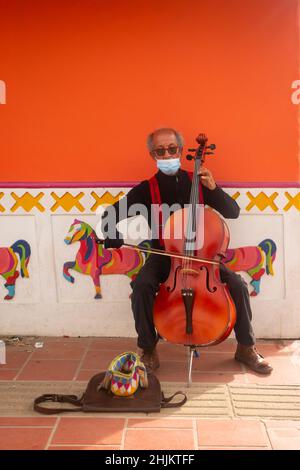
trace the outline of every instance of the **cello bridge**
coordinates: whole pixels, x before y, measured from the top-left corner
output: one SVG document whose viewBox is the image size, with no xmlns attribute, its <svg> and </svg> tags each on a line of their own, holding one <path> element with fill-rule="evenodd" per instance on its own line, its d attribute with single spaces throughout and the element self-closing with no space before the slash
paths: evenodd
<svg viewBox="0 0 300 470">
<path fill-rule="evenodd" d="M 197 269 L 189 268 L 182 268 L 180 272 L 182 274 L 195 275 L 199 275 L 199 271 L 195 270 Z"/>
</svg>

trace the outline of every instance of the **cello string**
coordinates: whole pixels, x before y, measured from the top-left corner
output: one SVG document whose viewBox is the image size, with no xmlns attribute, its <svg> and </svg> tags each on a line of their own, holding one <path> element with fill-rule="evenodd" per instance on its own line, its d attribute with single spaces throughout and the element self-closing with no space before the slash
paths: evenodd
<svg viewBox="0 0 300 470">
<path fill-rule="evenodd" d="M 194 240 L 192 243 L 192 237 L 195 237 L 195 210 L 196 206 L 195 205 L 196 201 L 197 189 L 197 173 L 198 161 L 196 157 L 195 159 L 194 172 L 191 192 L 190 203 L 189 229 L 188 238 L 190 246 L 189 245 L 188 255 L 194 254 Z M 191 280 L 188 273 L 192 265 L 190 258 L 187 264 L 188 269 L 186 274 L 187 280 Z M 191 344 L 191 333 L 186 333 L 186 338 L 187 344 Z M 186 282 L 187 287 L 190 287 L 190 283 Z"/>
<path fill-rule="evenodd" d="M 191 207 L 192 212 L 190 238 L 193 237 L 195 239 L 197 231 L 197 195 L 199 194 L 198 185 L 198 173 L 199 161 L 200 160 L 196 159 L 195 164 L 194 176 L 193 181 L 192 205 L 192 209 Z M 190 252 L 191 255 L 194 256 L 195 250 L 195 240 L 191 249 Z M 189 260 L 189 268 L 191 268 L 192 264 L 192 260 Z"/>
<path fill-rule="evenodd" d="M 189 249 L 188 245 L 190 238 L 191 232 L 192 212 L 191 207 L 192 209 L 193 193 L 193 187 L 194 187 L 193 183 L 194 177 L 192 181 L 192 182 L 190 198 L 189 202 L 188 215 L 188 220 L 186 233 L 185 242 L 185 255 L 189 255 Z M 189 260 L 187 260 L 184 267 L 185 267 L 184 278 L 184 287 L 187 288 L 187 280 L 188 278 L 187 271 L 189 267 Z"/>
<path fill-rule="evenodd" d="M 189 202 L 188 215 L 188 219 L 185 239 L 184 248 L 185 255 L 189 255 L 190 251 L 188 246 L 187 248 L 187 243 L 190 243 L 192 229 L 193 209 L 194 198 L 195 186 L 195 176 L 196 164 L 196 160 L 195 158 L 194 172 L 192 182 L 190 198 Z M 185 269 L 183 277 L 183 283 L 185 288 L 187 288 L 187 284 L 188 276 L 187 272 L 190 267 L 190 261 L 188 258 L 187 260 L 184 264 L 184 269 Z"/>
<path fill-rule="evenodd" d="M 191 243 L 189 241 L 191 237 L 191 231 L 192 217 L 193 197 L 194 188 L 195 172 L 196 161 L 195 159 L 194 172 L 192 182 L 190 198 L 189 202 L 188 219 L 186 235 L 185 242 L 185 255 L 189 255 L 189 248 L 187 248 L 187 243 Z M 185 268 L 184 277 L 184 287 L 187 288 L 187 280 L 188 278 L 187 271 L 190 266 L 189 260 L 186 261 L 184 268 Z"/>
<path fill-rule="evenodd" d="M 199 201 L 199 190 L 200 178 L 198 174 L 199 168 L 201 166 L 201 162 L 202 156 L 205 150 L 205 144 L 201 149 L 201 153 L 200 158 L 196 158 L 195 161 L 193 180 L 192 188 L 191 201 L 191 207 L 192 217 L 190 217 L 191 222 L 191 226 L 189 228 L 190 233 L 189 234 L 189 240 L 193 235 L 193 244 L 191 250 L 189 251 L 189 255 L 195 256 L 195 253 L 197 245 L 198 223 L 198 209 L 197 205 Z M 187 344 L 191 344 L 192 333 L 186 333 Z M 189 269 L 192 267 L 192 261 L 193 260 L 189 259 L 187 264 Z M 190 279 L 188 274 L 186 274 L 186 278 Z"/>
<path fill-rule="evenodd" d="M 193 176 L 189 208 L 188 222 L 187 233 L 187 238 L 189 241 L 190 246 L 191 244 L 191 240 L 195 235 L 195 225 L 196 209 L 197 187 L 198 177 L 197 173 L 199 164 L 198 165 L 199 159 L 195 158 L 194 172 Z M 188 287 L 188 282 L 189 276 L 188 271 L 191 267 L 193 262 L 189 258 L 185 264 L 186 271 L 185 274 L 185 287 Z M 187 250 L 185 250 L 185 254 L 193 254 L 194 250 L 189 246 Z M 194 241 L 193 244 L 194 246 Z"/>
<path fill-rule="evenodd" d="M 193 234 L 193 223 L 194 213 L 195 193 L 195 181 L 196 163 L 196 159 L 195 162 L 194 172 L 192 184 L 190 201 L 189 214 L 189 223 L 188 236 L 189 244 L 188 253 L 191 254 L 191 242 Z M 188 268 L 187 273 L 189 269 L 190 269 L 191 265 L 191 261 L 189 260 L 188 259 L 187 268 Z M 188 273 L 187 275 L 187 279 L 189 278 Z"/>
</svg>

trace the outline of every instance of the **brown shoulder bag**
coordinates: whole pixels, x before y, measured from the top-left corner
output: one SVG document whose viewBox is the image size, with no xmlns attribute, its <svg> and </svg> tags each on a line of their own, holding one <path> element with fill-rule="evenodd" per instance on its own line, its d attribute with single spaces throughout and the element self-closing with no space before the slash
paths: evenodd
<svg viewBox="0 0 300 470">
<path fill-rule="evenodd" d="M 75 412 L 79 411 L 86 412 L 144 412 L 149 413 L 156 412 L 160 412 L 161 408 L 179 407 L 185 404 L 187 397 L 183 392 L 179 391 L 169 397 L 165 397 L 161 389 L 160 383 L 156 376 L 152 374 L 148 375 L 148 388 L 139 387 L 133 395 L 127 397 L 117 396 L 109 391 L 101 387 L 106 373 L 102 372 L 91 378 L 87 386 L 86 390 L 80 398 L 75 395 L 43 394 L 34 400 L 34 410 L 47 415 L 68 412 Z M 43 402 L 67 403 L 75 406 L 66 408 L 62 407 L 57 408 L 42 406 Z M 171 403 L 172 399 L 179 394 L 183 397 L 180 401 Z"/>
</svg>

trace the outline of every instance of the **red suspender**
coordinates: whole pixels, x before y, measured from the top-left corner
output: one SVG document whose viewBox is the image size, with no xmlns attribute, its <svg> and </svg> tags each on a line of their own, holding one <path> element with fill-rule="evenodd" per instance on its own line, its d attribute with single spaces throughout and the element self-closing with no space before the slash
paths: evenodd
<svg viewBox="0 0 300 470">
<path fill-rule="evenodd" d="M 161 204 L 162 204 L 160 191 L 156 175 L 154 175 L 149 181 L 151 197 L 151 200 L 153 205 L 156 228 L 158 228 L 158 233 L 160 244 L 163 248 L 165 246 L 162 234 L 163 224 L 162 215 Z"/>
<path fill-rule="evenodd" d="M 165 246 L 162 234 L 163 228 L 163 222 L 161 206 L 162 202 L 158 182 L 155 174 L 149 181 L 150 191 L 152 204 L 154 205 L 153 210 L 154 208 L 154 215 L 156 227 L 158 227 L 158 233 L 160 244 L 163 248 Z M 199 204 L 204 204 L 202 186 L 201 182 L 199 185 Z M 193 176 L 193 172 L 187 172 L 189 177 L 192 183 Z"/>
</svg>

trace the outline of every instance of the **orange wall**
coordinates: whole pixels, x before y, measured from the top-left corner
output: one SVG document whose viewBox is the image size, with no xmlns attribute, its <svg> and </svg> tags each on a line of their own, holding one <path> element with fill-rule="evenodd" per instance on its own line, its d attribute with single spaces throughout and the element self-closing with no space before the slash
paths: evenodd
<svg viewBox="0 0 300 470">
<path fill-rule="evenodd" d="M 157 127 L 172 126 L 182 131 L 188 146 L 194 146 L 194 137 L 201 131 L 205 131 L 218 150 L 209 165 L 218 180 L 242 182 L 298 181 L 297 115 L 299 107 L 291 103 L 291 83 L 299 77 L 298 64 L 297 0 L 166 0 L 162 1 L 120 0 L 109 1 L 105 0 L 0 0 L 1 27 L 0 32 L 0 79 L 5 81 L 7 88 L 7 105 L 0 105 L 0 135 L 1 181 L 132 181 L 149 177 L 156 169 L 146 150 L 145 140 L 148 133 Z"/>
</svg>

